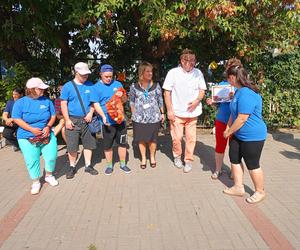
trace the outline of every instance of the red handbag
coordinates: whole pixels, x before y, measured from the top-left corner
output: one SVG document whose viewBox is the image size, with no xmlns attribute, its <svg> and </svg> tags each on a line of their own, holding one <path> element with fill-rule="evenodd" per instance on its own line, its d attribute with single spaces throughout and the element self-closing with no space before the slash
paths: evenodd
<svg viewBox="0 0 300 250">
<path fill-rule="evenodd" d="M 28 139 L 30 143 L 36 146 L 39 146 L 43 144 L 45 145 L 49 143 L 50 139 L 49 135 L 48 137 L 44 137 L 41 135 L 38 136 L 36 136 Z"/>
</svg>

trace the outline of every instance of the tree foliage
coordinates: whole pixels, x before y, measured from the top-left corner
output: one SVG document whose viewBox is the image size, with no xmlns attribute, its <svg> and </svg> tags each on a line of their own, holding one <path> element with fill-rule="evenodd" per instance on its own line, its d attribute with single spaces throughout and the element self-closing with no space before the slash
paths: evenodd
<svg viewBox="0 0 300 250">
<path fill-rule="evenodd" d="M 64 81 L 70 77 L 72 64 L 80 60 L 94 62 L 109 62 L 119 71 L 126 72 L 128 82 L 136 76 L 136 64 L 141 60 L 146 60 L 154 64 L 156 80 L 163 80 L 167 70 L 178 64 L 178 55 L 182 49 L 187 47 L 195 50 L 199 62 L 198 66 L 202 69 L 206 69 L 211 61 L 220 61 L 236 55 L 247 64 L 260 65 L 257 61 L 267 54 L 271 54 L 276 47 L 283 54 L 290 54 L 298 47 L 300 24 L 300 0 L 210 0 L 108 0 L 104 1 L 90 0 L 77 1 L 73 0 L 37 0 L 2 0 L 0 8 L 0 21 L 1 25 L 0 42 L 0 59 L 5 61 L 7 67 L 21 63 L 31 75 L 40 76 L 56 82 L 60 79 Z M 254 75 L 255 79 L 260 79 L 260 75 Z M 258 74 L 259 70 L 252 70 Z M 24 84 L 26 79 L 20 80 Z"/>
</svg>

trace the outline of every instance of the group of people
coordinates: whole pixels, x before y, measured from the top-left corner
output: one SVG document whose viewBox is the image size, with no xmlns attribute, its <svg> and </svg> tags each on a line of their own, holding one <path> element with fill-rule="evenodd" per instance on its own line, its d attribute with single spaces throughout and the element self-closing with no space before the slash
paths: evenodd
<svg viewBox="0 0 300 250">
<path fill-rule="evenodd" d="M 196 140 L 196 126 L 198 117 L 202 112 L 202 101 L 205 95 L 206 85 L 202 72 L 195 67 L 196 61 L 195 53 L 188 49 L 184 49 L 180 57 L 180 65 L 169 71 L 161 88 L 160 84 L 153 81 L 153 66 L 147 62 L 142 62 L 138 69 L 138 81 L 131 85 L 128 97 L 121 83 L 113 78 L 113 66 L 106 64 L 100 67 L 99 80 L 94 84 L 87 79 L 91 71 L 86 63 L 80 62 L 74 66 L 74 78 L 63 85 L 59 99 L 60 109 L 60 126 L 64 131 L 64 138 L 66 142 L 69 161 L 69 166 L 66 172 L 66 179 L 72 179 L 76 173 L 76 163 L 80 139 L 82 143 L 85 166 L 84 171 L 92 175 L 97 175 L 98 171 L 91 165 L 92 153 L 96 146 L 95 135 L 90 132 L 89 125 L 95 115 L 102 123 L 103 144 L 106 161 L 105 175 L 111 175 L 114 169 L 113 162 L 113 147 L 117 145 L 120 169 L 129 174 L 131 170 L 127 165 L 126 158 L 128 145 L 127 140 L 127 129 L 125 116 L 112 117 L 110 108 L 115 107 L 111 103 L 113 99 L 123 104 L 129 99 L 132 116 L 133 128 L 133 140 L 138 143 L 141 156 L 140 163 L 140 168 L 144 170 L 147 166 L 146 150 L 148 146 L 150 154 L 149 165 L 153 168 L 157 167 L 156 152 L 158 133 L 161 123 L 168 117 L 172 141 L 172 150 L 174 158 L 174 166 L 187 173 L 192 170 L 193 157 Z M 266 127 L 262 118 L 262 100 L 257 88 L 250 79 L 240 60 L 232 59 L 227 62 L 225 71 L 228 83 L 235 87 L 235 92 L 230 103 L 221 103 L 218 107 L 218 114 L 216 118 L 216 147 L 215 152 L 216 168 L 211 177 L 216 180 L 220 175 L 228 138 L 230 138 L 229 151 L 234 186 L 224 190 L 225 194 L 242 196 L 245 192 L 243 185 L 243 159 L 249 171 L 255 187 L 255 193 L 246 200 L 250 203 L 255 203 L 260 201 L 265 197 L 263 173 L 259 161 L 263 145 L 266 138 Z M 44 91 L 49 87 L 40 78 L 30 78 L 26 84 L 26 95 L 15 102 L 11 115 L 14 124 L 18 125 L 17 136 L 18 146 L 22 151 L 29 174 L 33 181 L 31 193 L 36 195 L 40 190 L 40 155 L 44 157 L 46 171 L 45 180 L 52 186 L 57 186 L 58 182 L 53 175 L 57 156 L 57 140 L 52 128 L 56 119 L 56 114 L 54 106 L 51 100 L 44 96 Z M 182 141 L 185 130 L 185 152 L 182 151 Z M 208 105 L 213 103 L 207 99 Z"/>
</svg>

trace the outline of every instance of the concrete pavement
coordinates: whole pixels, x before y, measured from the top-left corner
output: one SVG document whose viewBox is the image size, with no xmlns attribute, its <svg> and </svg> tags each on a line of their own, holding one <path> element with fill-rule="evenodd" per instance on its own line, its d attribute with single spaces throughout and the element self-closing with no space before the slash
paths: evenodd
<svg viewBox="0 0 300 250">
<path fill-rule="evenodd" d="M 225 173 L 219 180 L 213 181 L 210 177 L 214 164 L 214 136 L 200 130 L 197 137 L 193 172 L 186 174 L 172 166 L 171 141 L 167 134 L 159 137 L 157 158 L 158 166 L 154 170 L 148 165 L 145 170 L 140 169 L 137 150 L 130 145 L 128 165 L 132 168 L 132 174 L 126 174 L 121 171 L 117 162 L 112 176 L 104 176 L 105 162 L 100 143 L 94 158 L 95 168 L 101 173 L 97 176 L 91 176 L 83 172 L 83 159 L 79 159 L 79 169 L 74 179 L 68 181 L 64 175 L 67 162 L 64 148 L 61 144 L 57 162 L 56 175 L 60 183 L 58 187 L 51 187 L 44 183 L 41 193 L 37 196 L 30 195 L 30 181 L 20 152 L 12 152 L 11 148 L 5 147 L 0 150 L 0 249 L 128 249 L 132 250 L 165 249 L 300 249 L 300 133 L 296 131 L 285 131 L 281 133 L 268 134 L 261 161 L 265 172 L 267 197 L 261 204 L 249 205 L 244 201 L 254 190 L 247 171 L 245 175 L 245 184 L 247 195 L 243 198 L 226 196 L 221 192 L 225 186 L 233 184 Z M 224 169 L 229 170 L 229 163 L 227 155 Z"/>
</svg>

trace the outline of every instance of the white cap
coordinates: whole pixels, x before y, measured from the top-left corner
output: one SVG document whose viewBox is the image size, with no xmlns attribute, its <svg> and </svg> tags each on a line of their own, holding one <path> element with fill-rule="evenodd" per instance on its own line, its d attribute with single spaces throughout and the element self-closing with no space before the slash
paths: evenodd
<svg viewBox="0 0 300 250">
<path fill-rule="evenodd" d="M 31 78 L 27 81 L 26 86 L 28 88 L 33 88 L 46 89 L 50 86 L 48 85 L 46 85 L 40 78 L 36 78 L 35 77 Z"/>
<path fill-rule="evenodd" d="M 92 72 L 89 69 L 88 65 L 86 63 L 82 62 L 79 62 L 75 64 L 74 69 L 76 73 L 77 71 L 80 75 L 84 75 L 89 74 Z"/>
</svg>

